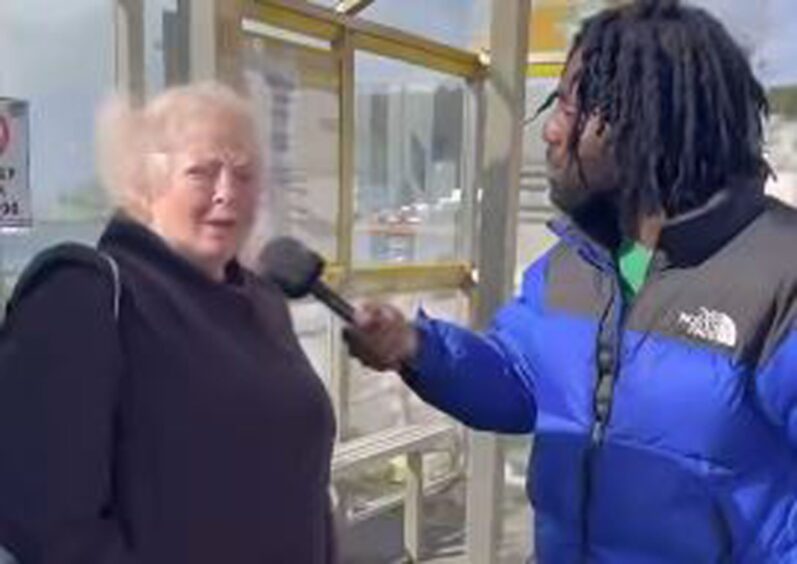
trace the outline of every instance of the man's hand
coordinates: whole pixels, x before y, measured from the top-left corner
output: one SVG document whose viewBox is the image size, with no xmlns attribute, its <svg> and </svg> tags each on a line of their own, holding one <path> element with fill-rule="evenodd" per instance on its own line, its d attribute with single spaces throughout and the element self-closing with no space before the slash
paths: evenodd
<svg viewBox="0 0 797 564">
<path fill-rule="evenodd" d="M 358 359 L 365 365 L 376 370 L 389 370 L 400 371 L 404 365 L 414 358 L 418 349 L 418 333 L 414 326 L 408 323 L 401 311 L 389 304 L 368 302 L 356 310 L 354 324 L 344 330 L 343 334 L 351 355 Z"/>
</svg>

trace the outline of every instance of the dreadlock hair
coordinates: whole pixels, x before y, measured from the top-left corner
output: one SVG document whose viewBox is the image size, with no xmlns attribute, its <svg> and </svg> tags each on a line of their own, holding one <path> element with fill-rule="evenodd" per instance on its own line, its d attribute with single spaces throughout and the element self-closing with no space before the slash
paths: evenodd
<svg viewBox="0 0 797 564">
<path fill-rule="evenodd" d="M 765 91 L 754 75 L 745 55 L 720 22 L 701 9 L 682 5 L 678 0 L 638 0 L 631 4 L 603 11 L 585 21 L 572 46 L 568 60 L 578 53 L 582 64 L 577 81 L 578 110 L 575 130 L 569 141 L 569 156 L 577 160 L 578 142 L 590 117 L 598 115 L 601 131 L 608 125 L 607 142 L 621 173 L 620 207 L 636 215 L 663 211 L 670 217 L 702 205 L 733 176 L 759 176 L 763 179 L 772 172 L 763 155 L 763 123 L 769 114 Z"/>
</svg>

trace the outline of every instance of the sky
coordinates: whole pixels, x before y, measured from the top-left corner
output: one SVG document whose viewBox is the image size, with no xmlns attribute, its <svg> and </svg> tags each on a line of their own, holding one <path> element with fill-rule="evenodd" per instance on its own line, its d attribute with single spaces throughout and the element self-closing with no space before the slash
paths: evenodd
<svg viewBox="0 0 797 564">
<path fill-rule="evenodd" d="M 114 73 L 113 12 L 111 0 L 72 0 L 57 2 L 46 0 L 0 0 L 0 95 L 27 100 L 30 106 L 31 183 L 33 187 L 34 216 L 41 218 L 50 215 L 56 208 L 60 197 L 76 187 L 90 184 L 94 180 L 93 135 L 94 112 L 113 85 Z"/>
<path fill-rule="evenodd" d="M 747 49 L 759 78 L 769 86 L 797 84 L 797 39 L 797 4 L 797 0 L 686 0 L 706 9 L 720 18 L 734 36 Z M 484 44 L 489 28 L 490 0 L 377 0 L 360 14 L 364 18 L 389 25 L 459 47 L 471 47 L 475 44 Z M 379 64 L 366 60 L 361 62 L 365 79 L 377 81 L 396 77 L 397 71 L 404 80 L 422 78 L 410 68 L 380 68 Z M 335 0 L 312 0 L 317 3 L 329 6 L 336 4 Z M 599 4 L 596 0 L 581 0 L 585 6 Z"/>
<path fill-rule="evenodd" d="M 696 4 L 705 8 L 719 17 L 735 37 L 750 53 L 752 63 L 760 79 L 769 86 L 797 84 L 797 5 L 797 0 L 692 0 Z"/>
</svg>

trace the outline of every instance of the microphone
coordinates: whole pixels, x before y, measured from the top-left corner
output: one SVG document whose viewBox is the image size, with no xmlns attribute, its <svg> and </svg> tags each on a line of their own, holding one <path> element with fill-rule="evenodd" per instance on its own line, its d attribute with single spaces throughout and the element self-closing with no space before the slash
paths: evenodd
<svg viewBox="0 0 797 564">
<path fill-rule="evenodd" d="M 296 239 L 288 237 L 280 237 L 268 243 L 261 252 L 257 260 L 256 269 L 257 274 L 274 282 L 287 297 L 294 299 L 302 298 L 310 294 L 326 305 L 335 313 L 349 324 L 354 322 L 354 307 L 320 279 L 324 269 L 324 259 Z"/>
<path fill-rule="evenodd" d="M 269 242 L 259 254 L 255 268 L 256 274 L 275 283 L 287 297 L 294 299 L 302 298 L 310 294 L 326 305 L 347 323 L 353 324 L 355 311 L 352 305 L 324 283 L 321 277 L 324 267 L 323 258 L 296 239 L 288 237 L 280 237 Z M 397 371 L 408 384 L 417 377 L 415 371 L 407 364 L 402 362 Z"/>
</svg>

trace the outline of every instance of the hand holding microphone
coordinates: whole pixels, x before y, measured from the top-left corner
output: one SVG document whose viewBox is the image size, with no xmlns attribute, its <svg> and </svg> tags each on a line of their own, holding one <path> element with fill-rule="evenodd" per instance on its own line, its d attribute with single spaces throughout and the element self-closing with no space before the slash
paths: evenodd
<svg viewBox="0 0 797 564">
<path fill-rule="evenodd" d="M 418 333 L 414 326 L 409 323 L 399 309 L 389 304 L 373 302 L 367 302 L 356 312 L 354 323 L 344 330 L 344 338 L 352 355 L 368 367 L 378 370 L 393 370 L 404 373 L 407 369 L 410 361 L 415 357 L 418 350 Z"/>
<path fill-rule="evenodd" d="M 368 301 L 358 310 L 326 285 L 321 278 L 325 263 L 320 256 L 295 239 L 284 237 L 272 240 L 260 254 L 256 268 L 257 274 L 272 281 L 290 298 L 300 298 L 310 294 L 320 300 L 349 324 L 342 332 L 351 354 L 365 365 L 376 370 L 394 370 L 400 372 L 405 379 L 412 375 L 409 366 L 410 360 L 415 357 L 418 349 L 418 331 L 406 319 L 399 309 L 389 304 Z"/>
</svg>

